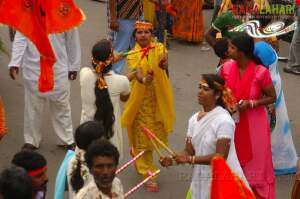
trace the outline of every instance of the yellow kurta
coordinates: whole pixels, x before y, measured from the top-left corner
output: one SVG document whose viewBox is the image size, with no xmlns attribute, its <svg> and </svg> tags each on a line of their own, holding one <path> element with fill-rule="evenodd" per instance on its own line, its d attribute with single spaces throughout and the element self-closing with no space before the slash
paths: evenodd
<svg viewBox="0 0 300 199">
<path fill-rule="evenodd" d="M 165 70 L 161 69 L 159 66 L 159 61 L 164 57 L 164 46 L 160 43 L 153 43 L 150 45 L 155 45 L 155 48 L 150 50 L 147 56 L 140 60 L 142 53 L 143 52 L 134 54 L 128 56 L 127 60 L 129 68 L 133 70 L 137 68 L 141 68 L 145 76 L 149 69 L 152 69 L 154 73 L 154 78 L 151 84 L 147 85 L 140 83 L 136 80 L 132 80 L 131 93 L 121 118 L 122 126 L 127 128 L 128 134 L 129 142 L 135 154 L 143 150 L 147 151 L 143 157 L 136 162 L 137 168 L 139 173 L 145 176 L 147 175 L 147 170 L 156 171 L 152 161 L 152 151 L 153 147 L 151 143 L 140 128 L 141 124 L 150 129 L 160 139 L 166 144 L 168 135 L 172 130 L 175 119 L 175 115 L 173 103 L 173 96 L 171 84 Z M 141 48 L 137 43 L 132 51 L 140 50 Z"/>
</svg>

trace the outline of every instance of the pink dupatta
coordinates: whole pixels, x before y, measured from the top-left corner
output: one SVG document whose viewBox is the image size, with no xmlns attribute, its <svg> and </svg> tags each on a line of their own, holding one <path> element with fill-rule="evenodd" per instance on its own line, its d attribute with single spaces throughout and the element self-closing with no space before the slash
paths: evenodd
<svg viewBox="0 0 300 199">
<path fill-rule="evenodd" d="M 228 87 L 232 90 L 233 94 L 236 98 L 237 102 L 241 100 L 250 100 L 250 95 L 251 85 L 255 77 L 255 71 L 256 65 L 253 61 L 249 61 L 245 70 L 242 76 L 240 74 L 239 68 L 236 61 L 229 61 L 224 64 L 221 74 L 225 80 Z M 238 123 L 236 123 L 235 136 L 235 145 L 237 154 L 239 161 L 242 166 L 252 159 L 252 146 L 249 128 L 248 116 L 247 112 L 240 112 L 240 118 Z"/>
</svg>

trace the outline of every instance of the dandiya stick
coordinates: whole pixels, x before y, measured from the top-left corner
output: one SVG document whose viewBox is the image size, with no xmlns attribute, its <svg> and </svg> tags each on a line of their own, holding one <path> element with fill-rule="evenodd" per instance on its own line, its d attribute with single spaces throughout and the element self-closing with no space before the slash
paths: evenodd
<svg viewBox="0 0 300 199">
<path fill-rule="evenodd" d="M 125 169 L 134 162 L 138 159 L 143 155 L 145 151 L 142 151 L 139 153 L 132 159 L 126 163 L 116 171 L 116 175 L 123 171 Z"/>
<path fill-rule="evenodd" d="M 136 54 L 142 52 L 149 51 L 151 49 L 155 48 L 155 46 L 149 46 L 151 47 L 147 47 L 139 50 L 130 51 L 122 53 L 122 54 L 125 58 L 126 56 Z"/>
<path fill-rule="evenodd" d="M 163 53 L 165 57 L 167 45 L 167 30 L 164 30 L 164 35 L 163 33 L 164 37 L 163 44 L 164 45 L 163 52 Z"/>
<path fill-rule="evenodd" d="M 151 142 L 154 147 L 155 151 L 157 152 L 160 157 L 163 157 L 161 152 L 160 151 L 159 147 L 157 145 L 153 139 L 154 138 L 150 135 L 146 133 L 146 135 Z"/>
<path fill-rule="evenodd" d="M 145 134 L 146 133 L 148 135 L 149 135 L 153 138 L 167 151 L 173 156 L 177 155 L 174 153 L 176 152 L 174 152 L 165 144 L 159 139 L 153 134 L 155 133 L 153 133 L 147 128 L 142 125 L 141 126 L 141 127 Z"/>
<path fill-rule="evenodd" d="M 150 138 L 150 140 L 152 144 L 153 145 L 155 150 L 158 154 L 160 157 L 164 157 L 163 156 L 158 147 L 154 141 L 154 140 Z"/>
<path fill-rule="evenodd" d="M 141 182 L 131 189 L 126 193 L 125 192 L 124 198 L 126 198 L 138 189 L 144 184 L 159 173 L 161 171 L 159 170 L 158 170 L 153 173 L 149 172 L 150 175 Z"/>
</svg>

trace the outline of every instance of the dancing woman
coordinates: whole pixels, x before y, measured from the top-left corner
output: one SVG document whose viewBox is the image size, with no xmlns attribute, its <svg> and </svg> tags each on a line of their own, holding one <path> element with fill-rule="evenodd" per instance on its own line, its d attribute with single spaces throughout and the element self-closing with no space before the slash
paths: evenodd
<svg viewBox="0 0 300 199">
<path fill-rule="evenodd" d="M 234 136 L 235 124 L 230 114 L 226 109 L 232 110 L 233 108 L 229 102 L 232 97 L 224 85 L 225 81 L 215 74 L 204 74 L 199 84 L 198 103 L 203 107 L 203 111 L 195 113 L 189 120 L 185 147 L 184 151 L 179 153 L 174 157 L 178 165 L 187 163 L 193 165 L 193 173 L 191 185 L 191 199 L 210 199 L 211 169 L 210 163 L 213 157 L 218 154 L 224 156 L 228 165 L 235 174 L 241 178 L 246 185 L 248 185 L 237 157 L 234 141 Z M 172 159 L 168 157 L 161 158 L 161 164 L 164 166 L 170 166 L 172 163 Z"/>
<path fill-rule="evenodd" d="M 168 134 L 172 131 L 175 118 L 173 103 L 173 96 L 171 84 L 166 71 L 168 69 L 167 60 L 167 53 L 165 47 L 160 43 L 154 41 L 152 33 L 153 29 L 152 24 L 147 22 L 139 21 L 136 22 L 134 34 L 136 42 L 134 49 L 130 52 L 138 52 L 127 57 L 128 67 L 132 70 L 136 70 L 136 74 L 131 86 L 132 91 L 124 110 L 122 117 L 122 125 L 127 128 L 128 133 L 128 137 L 132 155 L 135 155 L 142 151 L 145 151 L 144 155 L 136 161 L 136 168 L 139 174 L 141 174 L 145 179 L 148 175 L 148 171 L 155 172 L 157 169 L 153 162 L 153 147 L 146 136 L 141 129 L 141 124 L 144 125 L 155 133 L 164 143 L 168 143 Z M 157 182 L 153 179 L 146 184 L 147 191 L 156 192 L 159 190 Z"/>
</svg>

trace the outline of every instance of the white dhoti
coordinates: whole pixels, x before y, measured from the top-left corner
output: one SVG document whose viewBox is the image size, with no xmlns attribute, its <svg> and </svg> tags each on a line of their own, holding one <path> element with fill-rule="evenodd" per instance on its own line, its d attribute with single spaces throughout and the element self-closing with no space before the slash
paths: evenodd
<svg viewBox="0 0 300 199">
<path fill-rule="evenodd" d="M 59 139 L 58 144 L 66 144 L 68 145 L 74 143 L 71 113 L 70 100 L 70 89 L 66 89 L 60 92 L 60 94 L 54 97 L 50 96 L 45 96 L 36 94 L 32 92 L 29 85 L 31 83 L 27 80 L 24 80 L 24 93 L 25 97 L 24 118 L 24 141 L 35 146 L 35 147 L 39 147 L 41 141 L 42 135 L 42 118 L 44 118 L 45 112 L 45 106 L 49 105 L 50 114 L 50 118 L 55 132 Z"/>
</svg>

